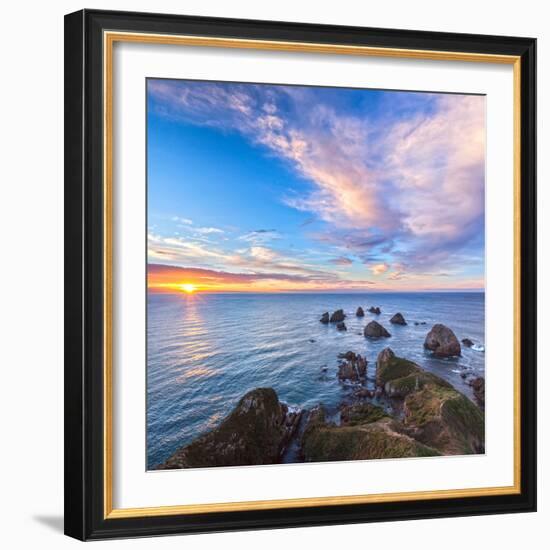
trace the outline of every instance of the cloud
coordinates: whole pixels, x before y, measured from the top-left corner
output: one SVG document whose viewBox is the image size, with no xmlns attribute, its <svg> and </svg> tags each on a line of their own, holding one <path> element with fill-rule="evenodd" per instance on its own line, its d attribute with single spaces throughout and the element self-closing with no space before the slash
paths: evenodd
<svg viewBox="0 0 550 550">
<path fill-rule="evenodd" d="M 333 258 L 328 261 L 332 264 L 344 266 L 353 264 L 353 261 L 349 258 L 342 256 L 341 257 Z"/>
<path fill-rule="evenodd" d="M 294 291 L 341 289 L 365 289 L 374 283 L 368 281 L 354 281 L 348 284 L 342 281 L 317 279 L 303 275 L 268 272 L 262 273 L 254 273 L 232 272 L 192 267 L 173 266 L 163 264 L 149 263 L 148 268 L 148 289 L 153 292 L 178 292 L 182 284 L 192 284 L 200 291 L 220 292 L 227 291 L 279 291 L 283 290 Z"/>
<path fill-rule="evenodd" d="M 193 223 L 194 222 L 190 219 L 178 216 L 174 216 L 171 218 L 173 222 L 175 222 L 179 224 L 188 225 L 192 225 Z"/>
<path fill-rule="evenodd" d="M 331 243 L 368 264 L 401 263 L 404 269 L 393 272 L 394 281 L 406 273 L 435 271 L 454 266 L 468 245 L 483 247 L 485 170 L 485 98 L 481 96 L 401 93 L 386 96 L 378 113 L 353 111 L 338 108 L 329 88 L 320 93 L 314 88 L 302 87 L 150 80 L 148 85 L 153 107 L 164 116 L 197 124 L 215 127 L 224 132 L 238 132 L 255 145 L 287 162 L 289 167 L 310 183 L 310 191 L 298 195 L 290 192 L 283 199 L 288 206 L 311 214 L 309 219 L 324 222 L 329 229 L 310 235 L 325 243 Z M 242 236 L 241 240 L 264 245 L 272 230 L 257 230 Z M 476 253 L 475 264 L 483 264 L 483 254 Z"/>
<path fill-rule="evenodd" d="M 274 240 L 280 239 L 281 237 L 280 233 L 274 229 L 257 229 L 240 236 L 239 240 L 245 241 L 250 243 L 259 244 L 268 242 Z"/>
<path fill-rule="evenodd" d="M 165 237 L 149 233 L 148 240 L 148 253 L 150 261 L 160 260 L 173 265 L 190 264 L 200 268 L 223 270 L 229 267 L 236 267 L 257 275 L 265 273 L 281 273 L 287 276 L 297 276 L 307 277 L 312 281 L 334 281 L 338 279 L 337 275 L 323 270 L 309 264 L 303 256 L 292 256 L 287 252 L 279 251 L 264 245 L 254 245 L 246 248 L 235 250 L 226 250 L 208 243 L 198 242 L 179 237 Z"/>
<path fill-rule="evenodd" d="M 211 234 L 223 234 L 224 232 L 222 229 L 213 227 L 200 227 L 193 230 L 197 232 L 197 233 L 202 234 L 208 235 Z"/>
<path fill-rule="evenodd" d="M 389 265 L 385 263 L 381 263 L 373 265 L 370 268 L 373 274 L 375 275 L 379 275 L 385 273 L 389 270 Z"/>
</svg>

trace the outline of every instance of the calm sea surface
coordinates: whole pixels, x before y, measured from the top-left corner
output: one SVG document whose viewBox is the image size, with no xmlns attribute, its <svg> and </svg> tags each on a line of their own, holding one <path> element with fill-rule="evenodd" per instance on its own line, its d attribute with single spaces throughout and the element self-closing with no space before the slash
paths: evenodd
<svg viewBox="0 0 550 550">
<path fill-rule="evenodd" d="M 471 390 L 460 376 L 461 369 L 466 367 L 476 374 L 484 374 L 484 353 L 463 347 L 463 357 L 447 360 L 434 359 L 423 351 L 423 339 L 433 324 L 442 323 L 450 327 L 460 339 L 467 337 L 484 346 L 484 293 L 378 293 L 371 294 L 150 294 L 148 298 L 147 440 L 148 468 L 155 467 L 178 448 L 218 424 L 248 390 L 258 387 L 273 387 L 285 403 L 308 408 L 320 403 L 336 408 L 351 389 L 339 383 L 336 377 L 339 353 L 351 350 L 366 356 L 369 362 L 367 375 L 374 376 L 376 355 L 388 345 L 399 355 L 415 361 L 425 368 L 447 379 L 460 391 L 471 397 Z M 324 325 L 319 322 L 320 314 L 340 308 L 346 312 L 347 332 L 338 332 L 333 324 Z M 361 331 L 370 319 L 376 319 L 390 331 L 392 337 L 374 341 L 365 339 Z M 405 326 L 390 325 L 389 320 L 395 312 L 401 312 L 409 324 Z M 366 311 L 372 305 L 381 307 L 382 313 L 378 317 Z M 356 318 L 355 312 L 359 305 L 365 310 L 365 318 Z M 426 321 L 426 325 L 414 325 L 415 321 Z"/>
</svg>

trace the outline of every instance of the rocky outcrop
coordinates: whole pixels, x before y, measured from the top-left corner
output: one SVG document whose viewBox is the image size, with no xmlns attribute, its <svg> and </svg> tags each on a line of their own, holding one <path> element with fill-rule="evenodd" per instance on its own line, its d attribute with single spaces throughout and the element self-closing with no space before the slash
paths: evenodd
<svg viewBox="0 0 550 550">
<path fill-rule="evenodd" d="M 390 337 L 391 335 L 383 326 L 376 321 L 370 321 L 366 326 L 364 330 L 364 336 L 370 338 Z"/>
<path fill-rule="evenodd" d="M 342 321 L 343 322 L 338 322 L 336 326 L 337 330 L 342 331 L 347 331 L 347 328 L 344 322 Z"/>
<path fill-rule="evenodd" d="M 340 415 L 341 423 L 348 426 L 367 423 L 375 422 L 383 418 L 388 418 L 389 416 L 382 407 L 377 406 L 370 403 L 363 403 L 359 404 L 347 405 L 341 408 Z"/>
<path fill-rule="evenodd" d="M 484 410 L 485 404 L 485 379 L 482 377 L 477 377 L 467 382 L 472 388 L 475 399 L 481 410 Z"/>
<path fill-rule="evenodd" d="M 302 441 L 302 452 L 306 462 L 376 459 L 428 456 L 435 456 L 439 454 L 437 450 L 430 448 L 407 435 L 400 423 L 385 414 L 383 410 L 372 405 L 366 404 L 345 408 L 341 412 L 341 425 L 337 426 L 327 422 L 324 408 L 318 407 L 312 411 L 308 420 Z"/>
<path fill-rule="evenodd" d="M 320 320 L 320 322 L 324 324 L 328 324 L 329 322 L 329 314 L 328 312 L 324 312 Z"/>
<path fill-rule="evenodd" d="M 379 307 L 377 307 L 371 306 L 368 311 L 373 314 L 380 315 L 381 313 L 381 311 Z"/>
<path fill-rule="evenodd" d="M 362 380 L 366 377 L 367 364 L 368 364 L 367 360 L 360 355 L 352 352 L 348 352 L 343 356 L 347 359 L 339 364 L 338 377 L 340 381 L 358 382 Z"/>
<path fill-rule="evenodd" d="M 467 338 L 465 338 L 461 340 L 461 342 L 464 346 L 469 348 L 473 346 L 474 344 L 474 343 L 471 339 Z"/>
<path fill-rule="evenodd" d="M 452 330 L 442 324 L 435 324 L 427 335 L 424 344 L 424 348 L 432 351 L 435 356 L 440 357 L 448 357 L 459 356 L 461 353 L 460 343 Z"/>
<path fill-rule="evenodd" d="M 348 351 L 344 353 L 340 353 L 338 356 L 339 359 L 345 359 L 349 361 L 357 359 L 356 358 L 356 354 L 352 351 Z"/>
<path fill-rule="evenodd" d="M 364 317 L 365 314 L 363 308 L 359 306 L 357 309 L 356 314 L 357 317 Z"/>
<path fill-rule="evenodd" d="M 330 322 L 332 323 L 336 323 L 344 321 L 345 317 L 346 317 L 343 310 L 339 308 L 339 310 L 334 311 L 330 317 Z"/>
<path fill-rule="evenodd" d="M 407 325 L 407 324 L 402 314 L 398 312 L 390 319 L 390 323 L 400 325 Z"/>
<path fill-rule="evenodd" d="M 452 388 L 436 384 L 428 384 L 419 391 L 409 394 L 404 400 L 404 425 L 410 429 L 410 434 L 418 440 L 441 451 L 443 455 L 464 454 L 474 454 L 484 452 L 484 418 L 479 409 L 465 396 Z"/>
<path fill-rule="evenodd" d="M 169 469 L 268 464 L 277 463 L 286 445 L 298 425 L 301 412 L 293 409 L 280 402 L 275 391 L 270 388 L 259 388 L 249 392 L 240 400 L 235 408 L 222 422 L 218 427 L 178 450 L 156 469 Z"/>
<path fill-rule="evenodd" d="M 480 411 L 469 399 L 440 377 L 426 371 L 413 362 L 396 356 L 389 347 L 379 354 L 377 361 L 376 384 L 390 397 L 403 399 L 403 425 L 407 434 L 424 444 L 446 455 L 459 454 L 474 454 L 484 451 L 484 418 Z"/>
</svg>

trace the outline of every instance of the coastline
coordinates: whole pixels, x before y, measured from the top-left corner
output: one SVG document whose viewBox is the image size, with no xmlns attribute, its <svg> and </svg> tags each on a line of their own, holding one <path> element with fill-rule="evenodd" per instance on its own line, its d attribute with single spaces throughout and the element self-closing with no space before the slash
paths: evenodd
<svg viewBox="0 0 550 550">
<path fill-rule="evenodd" d="M 321 367 L 319 375 L 326 378 L 326 383 L 336 384 L 346 390 L 335 410 L 320 403 L 313 407 L 296 409 L 282 402 L 274 388 L 259 387 L 245 393 L 230 413 L 213 426 L 187 444 L 182 445 L 154 469 L 162 469 L 371 459 L 480 453 L 484 451 L 484 378 L 464 372 L 463 379 L 475 384 L 474 399 L 470 400 L 452 384 L 404 357 L 396 355 L 388 344 L 375 358 L 360 355 L 365 351 L 344 350 L 340 353 L 336 377 L 329 376 L 327 366 Z M 365 318 L 364 340 L 392 340 L 390 333 L 407 327 L 407 320 L 394 315 L 387 331 L 375 319 Z M 451 338 L 446 342 L 449 358 L 460 355 L 463 348 L 452 331 L 443 325 L 430 326 L 416 321 L 427 333 L 424 343 L 418 342 L 429 354 L 446 356 L 443 347 L 427 349 L 428 336 L 439 326 L 449 331 L 438 338 Z M 322 317 L 320 322 L 333 332 L 347 331 L 345 324 L 350 315 L 341 310 L 332 312 L 333 319 Z M 365 313 L 360 306 L 354 320 L 363 320 Z M 366 314 L 377 317 L 376 308 Z"/>
</svg>

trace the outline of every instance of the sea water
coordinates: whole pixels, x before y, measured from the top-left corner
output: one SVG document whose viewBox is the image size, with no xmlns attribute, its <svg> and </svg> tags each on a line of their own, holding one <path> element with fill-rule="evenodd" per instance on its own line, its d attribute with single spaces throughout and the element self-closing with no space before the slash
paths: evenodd
<svg viewBox="0 0 550 550">
<path fill-rule="evenodd" d="M 218 425 L 247 391 L 259 387 L 272 387 L 286 404 L 306 408 L 322 403 L 329 408 L 336 408 L 350 391 L 350 387 L 339 383 L 337 378 L 338 354 L 351 350 L 367 357 L 369 379 L 374 378 L 376 357 L 384 347 L 390 346 L 397 355 L 409 359 L 450 382 L 460 391 L 472 398 L 471 389 L 460 374 L 484 375 L 484 294 L 475 292 L 435 292 L 425 293 L 314 294 L 149 294 L 147 312 L 147 459 L 149 469 L 162 462 L 178 448 Z M 443 323 L 454 331 L 458 339 L 469 338 L 476 344 L 475 349 L 462 346 L 462 356 L 454 359 L 436 359 L 422 348 L 425 337 L 434 323 Z M 318 321 L 325 311 L 332 312 L 338 309 L 345 310 L 347 331 L 339 332 L 334 324 L 324 325 Z M 391 337 L 372 341 L 363 336 L 363 328 L 374 318 L 391 332 Z M 407 321 L 407 326 L 391 325 L 388 320 L 397 312 L 401 312 Z M 368 312 L 370 306 L 381 307 L 381 315 L 375 315 Z M 355 314 L 358 305 L 364 309 L 366 317 L 358 318 Z"/>
</svg>

